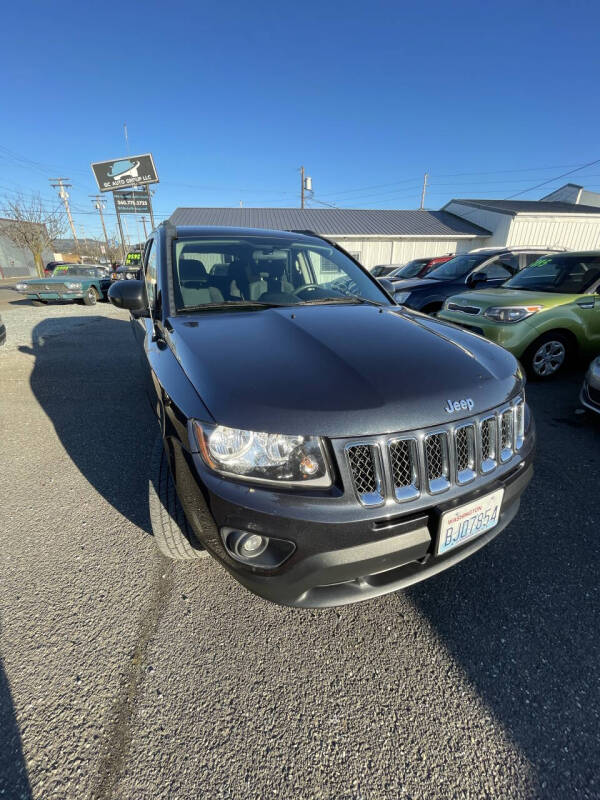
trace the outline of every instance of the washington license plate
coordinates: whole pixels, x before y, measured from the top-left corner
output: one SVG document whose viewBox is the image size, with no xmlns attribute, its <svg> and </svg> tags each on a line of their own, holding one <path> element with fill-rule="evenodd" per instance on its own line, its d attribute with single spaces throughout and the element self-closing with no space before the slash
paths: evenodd
<svg viewBox="0 0 600 800">
<path fill-rule="evenodd" d="M 436 555 L 440 555 L 480 535 L 496 526 L 499 519 L 504 489 L 499 489 L 474 501 L 449 510 L 442 515 L 441 520 Z"/>
</svg>

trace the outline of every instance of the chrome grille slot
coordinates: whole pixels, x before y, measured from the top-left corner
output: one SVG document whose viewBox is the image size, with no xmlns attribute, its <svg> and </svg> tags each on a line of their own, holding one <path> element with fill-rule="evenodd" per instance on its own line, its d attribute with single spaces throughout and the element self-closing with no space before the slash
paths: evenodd
<svg viewBox="0 0 600 800">
<path fill-rule="evenodd" d="M 382 491 L 381 468 L 378 446 L 366 443 L 358 443 L 345 446 L 355 491 L 360 502 L 366 506 L 373 506 L 380 505 L 384 500 Z"/>
<path fill-rule="evenodd" d="M 455 432 L 455 449 L 456 471 L 457 483 L 464 484 L 473 480 L 477 476 L 476 461 L 476 450 L 475 427 L 472 423 L 457 428 Z"/>
<path fill-rule="evenodd" d="M 514 432 L 514 410 L 511 408 L 503 411 L 500 415 L 500 460 L 503 462 L 507 461 L 513 454 Z"/>
<path fill-rule="evenodd" d="M 524 402 L 521 397 L 514 406 L 514 411 L 515 417 L 514 421 L 515 431 L 515 450 L 519 450 L 522 446 L 524 441 L 524 427 L 525 425 Z"/>
<path fill-rule="evenodd" d="M 417 443 L 415 439 L 396 439 L 388 442 L 388 450 L 395 501 L 401 502 L 414 499 L 420 495 Z"/>
<path fill-rule="evenodd" d="M 436 432 L 425 437 L 424 442 L 425 461 L 428 486 L 430 493 L 435 494 L 446 490 L 450 484 L 449 478 L 450 472 L 449 464 L 448 435 L 446 432 Z"/>
<path fill-rule="evenodd" d="M 495 415 L 482 419 L 480 425 L 481 447 L 481 472 L 485 474 L 493 470 L 497 465 L 497 442 L 498 438 L 497 423 Z"/>
</svg>

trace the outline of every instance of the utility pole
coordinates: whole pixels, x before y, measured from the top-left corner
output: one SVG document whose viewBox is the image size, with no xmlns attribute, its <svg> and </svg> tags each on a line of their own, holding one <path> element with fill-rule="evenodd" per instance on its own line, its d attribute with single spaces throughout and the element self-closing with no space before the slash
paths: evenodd
<svg viewBox="0 0 600 800">
<path fill-rule="evenodd" d="M 304 177 L 305 171 L 304 166 L 300 166 L 301 182 L 301 207 L 303 210 L 305 206 L 304 191 L 304 185 L 305 187 Z"/>
<path fill-rule="evenodd" d="M 79 242 L 76 233 L 74 224 L 69 205 L 69 195 L 66 190 L 73 186 L 69 183 L 64 183 L 71 179 L 64 177 L 60 177 L 58 178 L 50 178 L 49 180 L 53 188 L 57 188 L 59 197 L 63 201 L 71 229 L 77 254 L 80 255 Z"/>
<path fill-rule="evenodd" d="M 101 195 L 90 195 L 89 197 L 93 198 L 92 202 L 99 213 L 103 230 L 106 246 L 106 254 L 107 260 L 110 249 L 108 238 L 103 215 L 104 202 Z"/>
<path fill-rule="evenodd" d="M 146 191 L 147 195 L 151 227 L 154 231 L 155 225 L 153 210 L 151 196 L 151 191 L 149 185 L 146 185 Z"/>
<path fill-rule="evenodd" d="M 144 215 L 143 217 L 142 215 L 141 220 L 143 226 L 144 234 L 144 238 L 146 241 L 148 237 L 147 233 L 146 224 L 146 219 Z"/>
<path fill-rule="evenodd" d="M 424 175 L 423 186 L 422 190 L 421 199 L 420 209 L 422 210 L 424 209 L 426 192 L 428 180 L 428 173 L 427 171 Z"/>
<path fill-rule="evenodd" d="M 126 217 L 123 217 L 123 223 L 125 228 L 125 232 L 127 244 L 128 249 L 131 249 L 131 241 L 126 221 Z"/>
</svg>

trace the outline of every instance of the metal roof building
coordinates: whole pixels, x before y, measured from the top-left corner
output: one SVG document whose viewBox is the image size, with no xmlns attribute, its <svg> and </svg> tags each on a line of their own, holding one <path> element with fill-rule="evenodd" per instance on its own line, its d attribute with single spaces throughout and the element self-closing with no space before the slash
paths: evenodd
<svg viewBox="0 0 600 800">
<path fill-rule="evenodd" d="M 175 225 L 217 225 L 299 231 L 310 230 L 336 241 L 368 267 L 390 263 L 403 263 L 417 256 L 432 256 L 465 251 L 481 246 L 491 234 L 489 230 L 446 211 L 408 210 L 395 210 L 264 208 L 176 208 L 170 219 Z"/>
<path fill-rule="evenodd" d="M 404 263 L 413 258 L 463 252 L 486 246 L 524 246 L 561 247 L 572 250 L 600 249 L 600 205 L 581 203 L 584 197 L 592 198 L 593 193 L 574 192 L 569 185 L 539 201 L 524 200 L 453 199 L 439 211 L 419 210 L 356 209 L 234 208 L 182 207 L 175 210 L 171 217 L 173 223 L 179 225 L 216 225 L 302 231 L 310 230 L 338 242 L 369 269 L 378 264 Z"/>
<path fill-rule="evenodd" d="M 452 199 L 443 209 L 492 232 L 485 244 L 492 246 L 524 246 L 563 247 L 570 250 L 581 250 L 600 249 L 600 206 L 545 199 L 537 201 L 520 200 Z"/>
</svg>

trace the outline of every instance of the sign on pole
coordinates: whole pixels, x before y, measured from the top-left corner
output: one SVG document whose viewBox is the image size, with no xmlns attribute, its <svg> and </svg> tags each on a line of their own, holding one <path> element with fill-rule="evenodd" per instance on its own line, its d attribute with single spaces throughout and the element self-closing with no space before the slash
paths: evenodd
<svg viewBox="0 0 600 800">
<path fill-rule="evenodd" d="M 146 185 L 159 182 L 152 155 L 149 153 L 141 155 L 124 157 L 107 161 L 91 163 L 91 167 L 99 188 L 103 192 Z"/>
<path fill-rule="evenodd" d="M 116 209 L 121 213 L 125 213 L 146 214 L 150 212 L 150 207 L 149 198 L 146 191 L 120 191 L 114 192 Z"/>
</svg>

